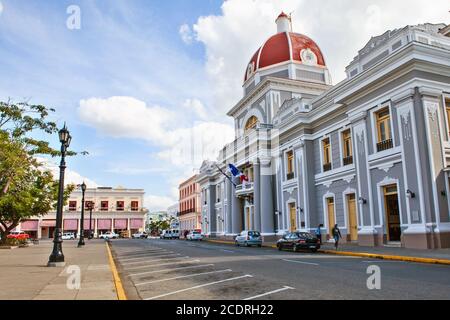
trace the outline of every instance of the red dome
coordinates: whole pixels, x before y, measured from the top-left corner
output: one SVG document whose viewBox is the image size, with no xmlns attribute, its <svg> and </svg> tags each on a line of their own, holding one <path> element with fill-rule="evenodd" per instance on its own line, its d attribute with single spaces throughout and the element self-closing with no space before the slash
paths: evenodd
<svg viewBox="0 0 450 320">
<path fill-rule="evenodd" d="M 325 61 L 322 53 L 319 47 L 313 40 L 306 36 L 301 34 L 290 32 L 281 32 L 271 37 L 264 43 L 262 47 L 257 50 L 250 61 L 252 66 L 253 72 L 261 68 L 269 67 L 269 66 L 288 61 L 293 61 L 302 62 L 301 53 L 302 49 L 309 49 L 314 53 L 317 58 L 317 64 L 325 67 Z M 248 72 L 245 73 L 244 82 L 248 79 Z"/>
</svg>

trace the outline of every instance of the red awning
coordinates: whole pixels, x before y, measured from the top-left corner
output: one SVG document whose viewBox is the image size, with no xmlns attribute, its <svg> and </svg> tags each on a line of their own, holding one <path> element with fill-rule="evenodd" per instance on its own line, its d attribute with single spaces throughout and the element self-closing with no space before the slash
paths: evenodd
<svg viewBox="0 0 450 320">
<path fill-rule="evenodd" d="M 127 219 L 114 219 L 114 229 L 127 229 Z"/>
<path fill-rule="evenodd" d="M 78 220 L 74 219 L 65 219 L 64 222 L 64 230 L 71 231 L 77 231 L 78 229 Z"/>
<path fill-rule="evenodd" d="M 23 231 L 37 231 L 38 229 L 38 220 L 26 220 L 21 223 L 21 225 L 20 229 Z"/>
<path fill-rule="evenodd" d="M 43 220 L 41 223 L 41 227 L 56 227 L 56 220 Z"/>
<path fill-rule="evenodd" d="M 143 219 L 131 219 L 130 222 L 130 228 L 133 229 L 138 229 L 143 228 Z"/>
</svg>

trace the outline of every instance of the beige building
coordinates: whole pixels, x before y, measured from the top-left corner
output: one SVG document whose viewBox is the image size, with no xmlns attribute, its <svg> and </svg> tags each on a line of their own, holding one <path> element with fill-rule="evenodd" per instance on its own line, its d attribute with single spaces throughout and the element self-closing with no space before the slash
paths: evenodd
<svg viewBox="0 0 450 320">
<path fill-rule="evenodd" d="M 95 238 L 104 232 L 113 231 L 118 232 L 128 230 L 131 234 L 144 230 L 144 222 L 147 211 L 143 206 L 143 201 L 145 193 L 143 189 L 132 189 L 104 187 L 97 188 L 88 188 L 85 193 L 85 203 L 84 230 L 93 229 Z M 17 230 L 25 231 L 33 238 L 43 239 L 48 238 L 53 238 L 53 234 L 56 226 L 56 212 L 51 212 L 42 217 L 35 217 L 23 222 L 18 226 Z M 66 206 L 63 211 L 63 233 L 67 232 L 80 233 L 81 221 L 82 194 L 81 189 L 76 189 L 70 196 Z M 93 203 L 92 220 L 90 220 L 90 213 L 88 209 L 88 203 Z"/>
<path fill-rule="evenodd" d="M 188 230 L 198 230 L 202 229 L 200 198 L 200 191 L 198 183 L 196 183 L 197 175 L 195 175 L 180 184 L 179 189 L 179 212 L 178 212 L 181 234 Z"/>
</svg>

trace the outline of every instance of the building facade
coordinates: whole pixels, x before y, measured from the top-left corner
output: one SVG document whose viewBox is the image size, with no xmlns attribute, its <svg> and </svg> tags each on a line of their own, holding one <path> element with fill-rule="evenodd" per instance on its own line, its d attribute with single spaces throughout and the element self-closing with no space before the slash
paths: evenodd
<svg viewBox="0 0 450 320">
<path fill-rule="evenodd" d="M 202 222 L 207 225 L 207 235 L 213 237 L 231 237 L 248 228 L 261 231 L 266 240 L 275 239 L 288 231 L 298 230 L 311 232 L 323 223 L 323 231 L 328 237 L 334 225 L 338 224 L 345 240 L 363 245 L 376 246 L 395 244 L 410 248 L 435 248 L 450 247 L 450 42 L 449 27 L 444 24 L 423 24 L 390 31 L 371 39 L 346 68 L 347 79 L 332 87 L 329 73 L 321 49 L 310 38 L 292 31 L 289 17 L 282 13 L 276 21 L 278 32 L 267 40 L 251 59 L 245 72 L 243 85 L 244 96 L 227 114 L 234 118 L 236 138 L 233 142 L 223 147 L 217 161 L 204 161 L 197 180 L 201 188 Z M 231 162 L 249 177 L 249 183 L 243 184 L 236 178 L 232 184 L 217 168 L 225 170 Z"/>
<path fill-rule="evenodd" d="M 110 231 L 118 232 L 128 230 L 131 234 L 144 230 L 144 222 L 147 211 L 143 206 L 144 190 L 140 189 L 128 189 L 120 188 L 100 187 L 98 188 L 88 188 L 85 193 L 84 231 L 91 229 L 96 237 L 103 233 Z M 56 212 L 51 212 L 42 217 L 35 217 L 21 223 L 17 229 L 29 233 L 31 237 L 40 239 L 53 238 L 54 231 L 56 224 Z M 81 189 L 77 189 L 71 193 L 67 204 L 63 210 L 63 232 L 72 232 L 79 235 L 81 224 L 82 194 Z M 90 218 L 89 203 L 93 203 L 92 220 Z"/>
<path fill-rule="evenodd" d="M 200 198 L 200 192 L 198 183 L 196 182 L 197 178 L 197 175 L 194 175 L 180 184 L 179 187 L 179 210 L 178 214 L 181 234 L 184 234 L 185 231 L 196 230 L 202 229 L 201 221 Z"/>
</svg>

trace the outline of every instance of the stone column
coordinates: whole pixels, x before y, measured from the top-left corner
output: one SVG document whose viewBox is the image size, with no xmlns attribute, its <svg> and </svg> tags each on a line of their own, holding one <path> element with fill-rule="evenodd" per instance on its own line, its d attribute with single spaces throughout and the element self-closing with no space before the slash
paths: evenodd
<svg viewBox="0 0 450 320">
<path fill-rule="evenodd" d="M 240 201 L 235 195 L 235 187 L 233 184 L 232 189 L 232 193 L 233 195 L 231 199 L 232 209 L 232 233 L 235 234 L 239 234 L 242 230 L 242 210 Z M 239 178 L 233 178 L 233 182 L 237 185 L 239 182 Z"/>
<path fill-rule="evenodd" d="M 364 111 L 359 113 L 351 118 L 353 136 L 352 137 L 354 148 L 354 157 L 356 161 L 356 168 L 358 183 L 358 211 L 360 226 L 361 228 L 358 232 L 358 241 L 360 245 L 375 246 L 378 244 L 379 240 L 377 236 L 377 232 L 374 227 L 374 209 L 371 188 L 371 177 L 368 173 L 368 149 L 366 119 L 368 113 Z"/>
<path fill-rule="evenodd" d="M 209 192 L 208 199 L 208 207 L 209 215 L 208 219 L 209 225 L 209 231 L 211 235 L 215 235 L 217 232 L 217 220 L 215 207 L 216 199 L 215 185 L 214 185 L 210 183 L 208 187 Z"/>
<path fill-rule="evenodd" d="M 231 180 L 227 179 L 225 181 L 226 188 L 227 202 L 226 222 L 226 233 L 231 235 L 232 231 L 232 199 L 234 196 Z"/>
<path fill-rule="evenodd" d="M 269 235 L 273 235 L 275 231 L 274 228 L 274 220 L 275 218 L 273 202 L 272 177 L 271 162 L 271 157 L 260 158 L 261 168 L 261 172 L 260 176 L 261 182 L 260 200 L 261 206 L 261 233 Z"/>
<path fill-rule="evenodd" d="M 254 229 L 259 231 L 263 230 L 261 228 L 261 175 L 260 164 L 257 159 L 253 164 L 254 180 L 254 214 L 255 220 L 254 218 L 255 224 Z"/>
</svg>

